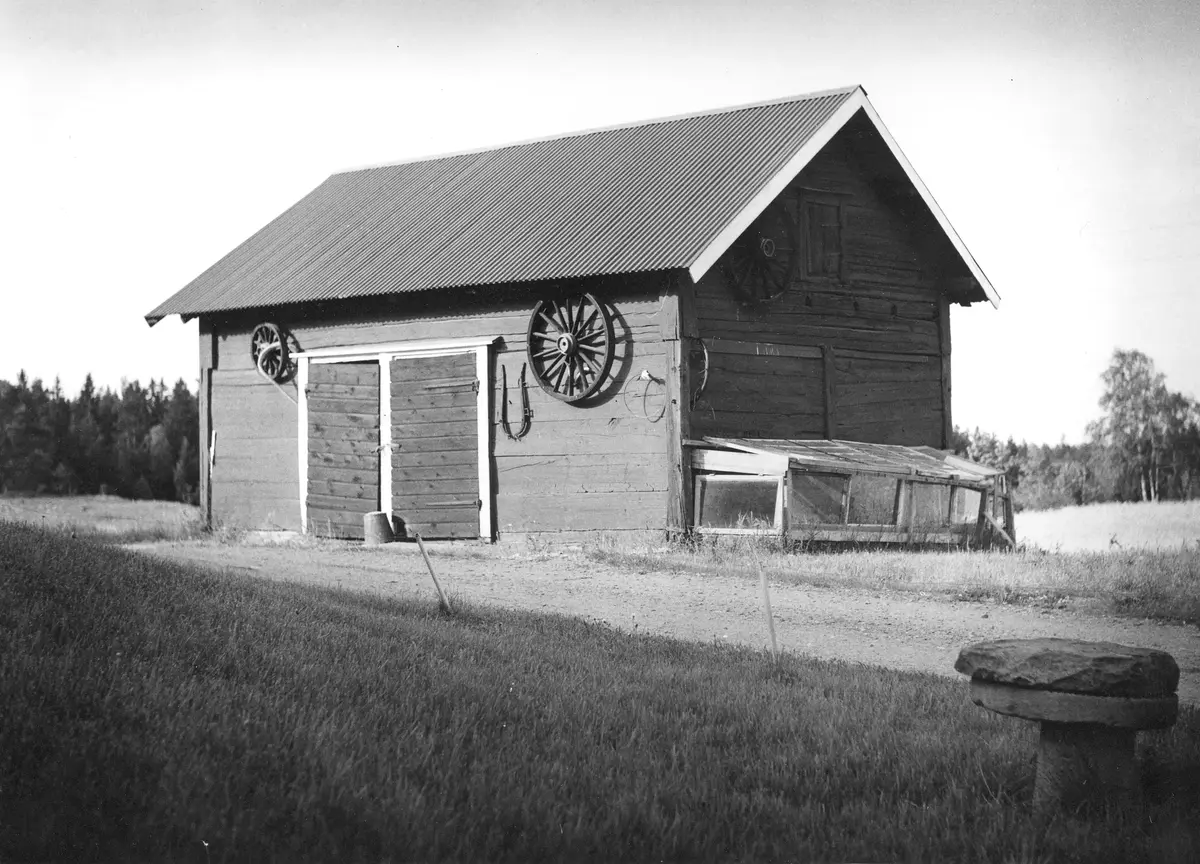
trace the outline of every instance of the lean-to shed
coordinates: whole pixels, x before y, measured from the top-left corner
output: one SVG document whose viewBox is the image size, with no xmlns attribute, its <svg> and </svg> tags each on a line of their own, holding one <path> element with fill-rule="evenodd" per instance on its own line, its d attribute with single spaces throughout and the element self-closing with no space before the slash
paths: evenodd
<svg viewBox="0 0 1200 864">
<path fill-rule="evenodd" d="M 696 478 L 716 475 L 731 441 L 823 439 L 944 448 L 950 436 L 950 303 L 997 302 L 995 291 L 880 120 L 861 88 L 856 87 L 335 174 L 146 316 L 151 325 L 169 314 L 200 318 L 202 503 L 208 518 L 223 524 L 362 537 L 364 512 L 387 510 L 401 529 L 431 537 L 501 538 L 514 534 L 687 528 L 707 518 L 695 502 Z"/>
</svg>

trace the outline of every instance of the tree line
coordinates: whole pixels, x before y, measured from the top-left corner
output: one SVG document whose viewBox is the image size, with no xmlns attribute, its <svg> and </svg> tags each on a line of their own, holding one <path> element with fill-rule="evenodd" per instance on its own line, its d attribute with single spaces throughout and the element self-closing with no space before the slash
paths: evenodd
<svg viewBox="0 0 1200 864">
<path fill-rule="evenodd" d="M 1014 494 L 1016 509 L 1043 509 L 1100 502 L 1178 500 L 1200 497 L 1200 402 L 1167 388 L 1165 376 L 1157 371 L 1152 360 L 1142 352 L 1117 350 L 1102 377 L 1104 391 L 1099 404 L 1104 414 L 1088 426 L 1088 441 L 1082 444 L 1034 445 L 1008 439 L 1004 442 L 990 432 L 955 430 L 954 450 L 980 463 L 1004 470 Z"/>
<path fill-rule="evenodd" d="M 0 379 L 0 492 L 86 494 L 107 492 L 128 497 L 196 501 L 199 478 L 197 400 L 181 378 L 168 393 L 164 382 L 123 382 L 119 392 L 95 390 L 90 374 L 75 399 L 65 398 L 57 382 L 49 390 L 37 378 L 30 384 L 23 371 L 14 385 Z M 1200 498 L 1200 405 L 1194 400 L 1170 389 L 1150 358 L 1139 351 L 1116 351 L 1103 377 L 1102 416 L 1088 427 L 1089 441 L 1079 444 L 1039 445 L 1000 439 L 992 433 L 955 429 L 954 449 L 970 459 L 1006 471 L 1018 509 L 1042 509 L 1109 501 L 1147 501 Z"/>
<path fill-rule="evenodd" d="M 199 463 L 196 441 L 199 425 L 198 400 L 181 378 L 169 392 L 162 380 L 143 387 L 138 381 L 122 382 L 119 392 L 96 389 L 90 373 L 76 398 L 65 397 L 57 380 L 52 388 L 45 387 L 39 378 L 30 383 L 22 370 L 15 384 L 0 379 L 0 493 L 106 494 L 194 502 L 198 499 Z"/>
</svg>

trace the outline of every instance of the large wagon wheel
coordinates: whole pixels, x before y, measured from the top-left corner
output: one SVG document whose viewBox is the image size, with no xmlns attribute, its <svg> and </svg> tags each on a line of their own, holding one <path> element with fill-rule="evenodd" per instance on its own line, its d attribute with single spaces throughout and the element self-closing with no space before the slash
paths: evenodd
<svg viewBox="0 0 1200 864">
<path fill-rule="evenodd" d="M 744 303 L 761 303 L 776 299 L 786 292 L 794 279 L 799 263 L 799 233 L 796 219 L 783 203 L 777 203 L 765 211 L 725 253 L 723 268 L 727 283 L 735 295 Z"/>
<path fill-rule="evenodd" d="M 253 332 L 250 347 L 252 361 L 261 374 L 273 381 L 280 382 L 287 378 L 289 371 L 289 352 L 288 339 L 280 327 L 272 323 L 266 322 L 258 325 Z"/>
<path fill-rule="evenodd" d="M 541 301 L 535 308 L 530 319 L 527 336 L 529 362 L 536 378 L 544 390 L 556 398 L 569 403 L 578 402 L 594 394 L 604 381 L 612 362 L 614 337 L 611 319 L 607 311 L 592 294 L 581 294 L 562 299 Z"/>
</svg>

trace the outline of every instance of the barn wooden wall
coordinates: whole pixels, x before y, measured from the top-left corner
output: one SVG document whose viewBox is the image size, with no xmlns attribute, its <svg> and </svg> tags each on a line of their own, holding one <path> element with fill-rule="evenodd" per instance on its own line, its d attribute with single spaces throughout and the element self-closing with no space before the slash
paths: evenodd
<svg viewBox="0 0 1200 864">
<path fill-rule="evenodd" d="M 332 364 L 312 364 L 309 369 L 307 387 L 307 425 L 309 437 L 307 452 L 307 517 L 311 531 L 320 536 L 364 538 L 363 515 L 379 509 L 380 493 L 380 364 L 376 362 L 352 362 Z"/>
<path fill-rule="evenodd" d="M 217 526 L 234 526 L 270 530 L 295 530 L 299 528 L 297 451 L 295 387 L 287 384 L 282 393 L 251 369 L 223 368 L 212 369 L 211 418 L 217 434 L 212 472 L 212 515 Z"/>
<path fill-rule="evenodd" d="M 212 424 L 218 432 L 218 466 L 213 475 L 213 519 L 253 527 L 299 528 L 296 408 L 281 392 L 255 374 L 249 356 L 249 336 L 256 323 L 269 318 L 291 330 L 303 349 L 449 338 L 502 337 L 500 349 L 492 351 L 491 400 L 493 513 L 499 535 L 586 530 L 644 530 L 665 525 L 669 476 L 667 354 L 674 349 L 675 304 L 661 275 L 623 284 L 590 286 L 613 310 L 617 345 L 609 383 L 587 407 L 566 404 L 545 393 L 527 372 L 529 402 L 534 415 L 529 433 L 519 441 L 511 441 L 499 427 L 501 364 L 506 368 L 509 387 L 509 415 L 514 431 L 520 426 L 521 405 L 516 385 L 526 356 L 526 328 L 536 297 L 531 295 L 489 303 L 484 295 L 472 306 L 424 305 L 390 311 L 325 310 L 305 320 L 297 314 L 253 314 L 202 322 L 202 330 L 213 329 Z M 236 443 L 237 461 L 225 466 L 227 428 Z M 283 386 L 295 398 L 294 383 Z M 653 380 L 638 378 L 644 369 Z"/>
<path fill-rule="evenodd" d="M 719 262 L 694 287 L 695 330 L 709 349 L 708 384 L 690 415 L 692 435 L 814 438 L 833 437 L 871 442 L 943 446 L 949 427 L 949 316 L 934 265 L 939 257 L 917 247 L 913 216 L 882 197 L 861 152 L 851 148 L 848 130 L 840 134 L 803 170 L 785 195 L 807 188 L 835 193 L 842 204 L 843 277 L 839 279 L 797 279 L 788 294 L 759 308 L 740 305 L 726 286 Z"/>
</svg>

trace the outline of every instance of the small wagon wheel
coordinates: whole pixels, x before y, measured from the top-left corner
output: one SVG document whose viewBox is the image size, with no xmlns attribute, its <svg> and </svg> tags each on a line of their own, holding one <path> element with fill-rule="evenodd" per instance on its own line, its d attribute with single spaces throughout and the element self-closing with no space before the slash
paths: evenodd
<svg viewBox="0 0 1200 864">
<path fill-rule="evenodd" d="M 287 338 L 279 326 L 272 323 L 261 323 L 253 331 L 250 348 L 252 361 L 261 374 L 273 381 L 280 382 L 287 377 L 289 370 L 289 348 Z"/>
<path fill-rule="evenodd" d="M 544 300 L 536 306 L 531 316 L 527 335 L 529 364 L 542 388 L 556 398 L 569 403 L 578 402 L 594 394 L 603 383 L 611 366 L 614 340 L 612 322 L 607 310 L 592 294 L 580 294 L 557 300 Z"/>
<path fill-rule="evenodd" d="M 799 263 L 798 225 L 795 218 L 783 204 L 776 204 L 763 213 L 726 252 L 723 268 L 727 283 L 735 295 L 744 303 L 761 303 L 776 299 L 786 292 L 795 276 Z"/>
</svg>

